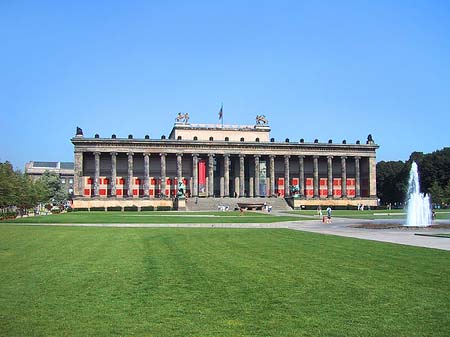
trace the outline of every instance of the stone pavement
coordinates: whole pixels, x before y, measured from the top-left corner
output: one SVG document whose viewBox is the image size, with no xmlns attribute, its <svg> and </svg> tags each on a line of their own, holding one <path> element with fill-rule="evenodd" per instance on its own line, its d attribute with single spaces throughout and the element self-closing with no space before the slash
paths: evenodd
<svg viewBox="0 0 450 337">
<path fill-rule="evenodd" d="M 288 224 L 288 228 L 296 230 L 348 237 L 399 244 L 422 247 L 446 250 L 450 250 L 450 238 L 424 236 L 414 235 L 417 234 L 441 234 L 443 233 L 450 234 L 450 229 L 436 229 L 424 228 L 419 229 L 415 228 L 385 229 L 376 229 L 356 228 L 351 225 L 362 224 L 372 222 L 369 220 L 334 218 L 333 223 L 329 224 L 323 223 L 319 220 L 292 222 Z M 381 221 L 374 221 L 378 223 Z"/>
</svg>

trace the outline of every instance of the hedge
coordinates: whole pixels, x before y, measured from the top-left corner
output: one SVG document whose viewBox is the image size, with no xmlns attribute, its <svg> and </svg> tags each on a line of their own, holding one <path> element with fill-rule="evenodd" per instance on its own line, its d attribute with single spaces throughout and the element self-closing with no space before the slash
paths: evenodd
<svg viewBox="0 0 450 337">
<path fill-rule="evenodd" d="M 142 206 L 141 209 L 141 211 L 154 211 L 155 209 L 155 207 L 153 206 Z"/>
<path fill-rule="evenodd" d="M 105 211 L 105 207 L 92 207 L 91 206 L 90 211 Z"/>
<path fill-rule="evenodd" d="M 89 211 L 89 208 L 73 208 L 74 213 L 75 212 L 80 211 Z"/>
<path fill-rule="evenodd" d="M 157 206 L 157 211 L 171 211 L 172 209 L 172 207 L 168 206 Z"/>
<path fill-rule="evenodd" d="M 136 206 L 125 206 L 124 209 L 124 211 L 138 211 L 138 207 Z"/>
<path fill-rule="evenodd" d="M 1 213 L 0 216 L 1 220 L 11 219 L 15 219 L 17 216 L 17 212 L 3 212 L 5 213 Z"/>
<path fill-rule="evenodd" d="M 120 206 L 111 206 L 113 207 L 109 207 L 108 206 L 107 211 L 122 211 L 122 207 Z"/>
</svg>

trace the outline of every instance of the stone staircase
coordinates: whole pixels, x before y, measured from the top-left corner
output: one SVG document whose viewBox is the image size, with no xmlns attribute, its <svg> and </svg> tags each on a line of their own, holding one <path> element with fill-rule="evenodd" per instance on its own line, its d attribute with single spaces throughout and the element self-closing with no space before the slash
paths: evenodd
<svg viewBox="0 0 450 337">
<path fill-rule="evenodd" d="M 238 202 L 243 203 L 262 203 L 266 202 L 268 206 L 272 206 L 272 210 L 279 211 L 292 210 L 292 209 L 285 200 L 284 198 L 246 198 L 242 197 L 240 198 L 198 198 L 196 204 L 196 198 L 191 198 L 187 199 L 186 204 L 186 210 L 191 211 L 218 211 L 219 206 L 229 206 L 229 210 L 233 210 L 238 207 L 237 204 Z"/>
</svg>

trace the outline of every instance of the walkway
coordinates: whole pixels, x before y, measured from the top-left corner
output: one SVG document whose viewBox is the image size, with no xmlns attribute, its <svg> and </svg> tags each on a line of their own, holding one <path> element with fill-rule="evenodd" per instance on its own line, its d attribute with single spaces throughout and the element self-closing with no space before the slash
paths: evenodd
<svg viewBox="0 0 450 337">
<path fill-rule="evenodd" d="M 371 223 L 371 220 L 367 220 L 340 218 L 334 218 L 332 224 L 326 224 L 318 220 L 291 222 L 287 225 L 289 229 L 332 235 L 342 236 L 377 241 L 393 243 L 414 246 L 431 248 L 445 250 L 450 250 L 450 238 L 435 237 L 415 235 L 416 234 L 441 234 L 443 233 L 450 234 L 450 229 L 432 229 L 428 228 L 418 229 L 407 228 L 393 229 L 376 229 L 356 228 L 351 226 L 360 224 Z M 382 221 L 374 221 L 379 223 Z M 391 219 L 389 222 L 393 222 Z"/>
</svg>

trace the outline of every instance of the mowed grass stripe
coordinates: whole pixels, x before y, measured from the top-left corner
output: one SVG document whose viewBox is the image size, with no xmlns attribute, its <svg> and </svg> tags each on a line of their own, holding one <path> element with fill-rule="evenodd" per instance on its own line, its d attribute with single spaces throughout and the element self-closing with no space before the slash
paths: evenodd
<svg viewBox="0 0 450 337">
<path fill-rule="evenodd" d="M 290 215 L 274 216 L 266 213 L 246 212 L 242 213 L 236 212 L 211 212 L 199 213 L 157 212 L 74 212 L 70 213 L 58 214 L 43 216 L 18 218 L 14 220 L 1 221 L 4 223 L 72 223 L 76 224 L 85 223 L 95 224 L 104 223 L 124 223 L 133 224 L 137 223 L 150 224 L 173 224 L 196 223 L 200 224 L 211 223 L 268 223 L 286 221 L 298 221 L 300 217 L 288 216 Z"/>
<path fill-rule="evenodd" d="M 284 230 L 218 229 L 191 229 L 20 227 L 0 226 L 0 264 L 1 268 L 0 333 L 6 336 L 43 335 L 109 336 L 116 335 L 177 336 L 318 336 L 382 336 L 393 335 L 422 336 L 426 335 L 445 336 L 450 322 L 448 307 L 450 290 L 448 265 L 450 261 L 449 252 Z"/>
</svg>

